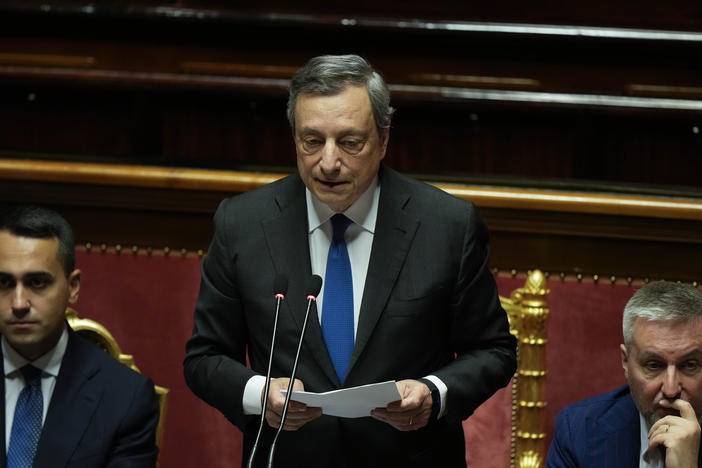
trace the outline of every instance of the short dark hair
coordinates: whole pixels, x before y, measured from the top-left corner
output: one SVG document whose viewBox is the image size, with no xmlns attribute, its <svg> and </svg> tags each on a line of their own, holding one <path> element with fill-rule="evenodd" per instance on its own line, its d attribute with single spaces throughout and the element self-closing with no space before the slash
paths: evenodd
<svg viewBox="0 0 702 468">
<path fill-rule="evenodd" d="M 390 92 L 384 80 L 365 59 L 357 55 L 323 55 L 311 59 L 302 67 L 296 71 L 291 80 L 287 108 L 287 115 L 291 128 L 295 133 L 295 109 L 298 96 L 306 94 L 315 94 L 331 96 L 341 93 L 349 86 L 364 86 L 368 93 L 378 134 L 381 139 L 389 127 L 394 110 L 390 105 Z"/>
<path fill-rule="evenodd" d="M 0 211 L 0 230 L 8 230 L 12 235 L 33 238 L 57 238 L 59 243 L 58 256 L 67 278 L 75 268 L 75 244 L 73 232 L 68 222 L 59 213 L 47 208 L 31 205 L 20 205 L 16 206 L 3 207 Z"/>
</svg>

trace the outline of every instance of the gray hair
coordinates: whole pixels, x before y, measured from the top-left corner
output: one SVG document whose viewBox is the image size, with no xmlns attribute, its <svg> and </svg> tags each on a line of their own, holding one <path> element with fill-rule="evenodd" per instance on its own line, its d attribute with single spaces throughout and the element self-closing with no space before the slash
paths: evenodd
<svg viewBox="0 0 702 468">
<path fill-rule="evenodd" d="M 295 109 L 298 96 L 305 94 L 316 94 L 329 96 L 341 93 L 349 86 L 365 86 L 368 93 L 371 104 L 378 135 L 381 139 L 389 127 L 394 110 L 390 105 L 390 92 L 384 80 L 365 59 L 357 55 L 323 55 L 311 59 L 293 75 L 290 84 L 287 108 L 287 115 L 293 134 L 295 130 Z"/>
<path fill-rule="evenodd" d="M 625 306 L 623 314 L 623 332 L 624 342 L 627 347 L 632 343 L 634 322 L 638 318 L 651 321 L 693 321 L 702 317 L 702 292 L 693 286 L 679 283 L 664 281 L 658 281 L 650 283 L 637 291 Z"/>
</svg>

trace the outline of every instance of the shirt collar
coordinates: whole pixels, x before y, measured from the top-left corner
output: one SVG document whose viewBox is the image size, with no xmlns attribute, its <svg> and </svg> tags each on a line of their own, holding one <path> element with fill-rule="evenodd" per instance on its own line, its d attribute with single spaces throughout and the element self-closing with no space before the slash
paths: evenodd
<svg viewBox="0 0 702 468">
<path fill-rule="evenodd" d="M 23 357 L 9 344 L 4 336 L 0 337 L 0 345 L 2 348 L 5 378 L 16 372 L 25 365 L 30 364 L 48 374 L 57 377 L 59 372 L 62 360 L 66 350 L 68 339 L 68 334 L 67 327 L 65 327 L 57 344 L 45 354 L 34 361 L 30 362 Z"/>
<path fill-rule="evenodd" d="M 648 446 L 648 433 L 651 427 L 646 420 L 643 415 L 639 412 L 640 425 L 639 423 L 640 431 L 640 444 L 639 467 L 650 468 L 663 468 L 664 464 L 664 461 L 661 456 L 660 451 L 657 450 L 647 454 Z"/>
<path fill-rule="evenodd" d="M 380 190 L 380 186 L 377 174 L 369 186 L 354 204 L 353 204 L 343 213 L 356 224 L 371 233 L 374 233 L 378 207 Z M 309 232 L 310 234 L 329 220 L 335 213 L 329 206 L 320 201 L 306 188 L 306 194 L 307 208 Z"/>
</svg>

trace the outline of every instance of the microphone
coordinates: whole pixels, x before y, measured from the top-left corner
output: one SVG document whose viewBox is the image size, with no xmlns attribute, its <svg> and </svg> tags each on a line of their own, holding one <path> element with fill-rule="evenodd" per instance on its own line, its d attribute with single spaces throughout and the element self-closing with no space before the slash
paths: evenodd
<svg viewBox="0 0 702 468">
<path fill-rule="evenodd" d="M 275 314 L 269 359 L 266 377 L 260 422 L 257 435 L 248 460 L 247 468 L 252 468 L 259 441 L 261 436 L 264 423 L 270 382 L 270 377 L 275 345 L 275 341 L 278 321 L 280 306 L 286 294 L 288 284 L 288 280 L 286 276 L 281 274 L 277 274 L 274 280 L 274 289 L 276 304 Z"/>
<path fill-rule="evenodd" d="M 279 426 L 272 442 L 269 454 L 268 464 L 268 468 L 272 468 L 275 450 L 278 437 L 281 432 L 284 425 L 291 395 L 296 372 L 302 345 L 308 321 L 312 303 L 316 301 L 316 297 L 321 289 L 322 283 L 322 278 L 317 275 L 312 275 L 307 280 L 305 287 L 307 303 L 307 308 L 299 340 L 297 351 L 292 370 L 291 375 Z"/>
</svg>

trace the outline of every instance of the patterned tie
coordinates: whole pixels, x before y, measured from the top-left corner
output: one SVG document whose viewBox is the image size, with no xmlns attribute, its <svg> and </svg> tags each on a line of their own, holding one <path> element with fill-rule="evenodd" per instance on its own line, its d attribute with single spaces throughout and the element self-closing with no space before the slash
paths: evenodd
<svg viewBox="0 0 702 468">
<path fill-rule="evenodd" d="M 350 262 L 344 236 L 347 227 L 351 224 L 351 220 L 342 214 L 336 214 L 331 219 L 333 227 L 333 237 L 329 250 L 326 269 L 323 301 L 322 328 L 325 341 L 336 372 L 341 382 L 344 381 L 354 346 L 354 320 L 353 285 Z"/>
<path fill-rule="evenodd" d="M 31 365 L 26 365 L 19 370 L 24 376 L 26 384 L 20 393 L 16 405 L 7 456 L 7 468 L 31 468 L 42 428 L 43 404 L 43 399 L 41 387 L 41 370 Z"/>
</svg>

